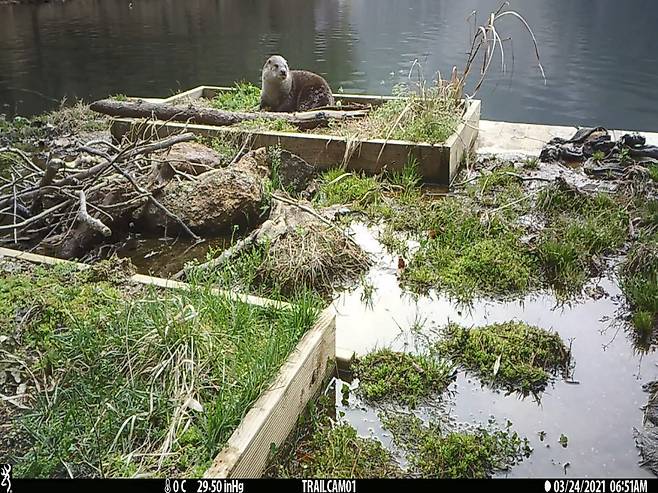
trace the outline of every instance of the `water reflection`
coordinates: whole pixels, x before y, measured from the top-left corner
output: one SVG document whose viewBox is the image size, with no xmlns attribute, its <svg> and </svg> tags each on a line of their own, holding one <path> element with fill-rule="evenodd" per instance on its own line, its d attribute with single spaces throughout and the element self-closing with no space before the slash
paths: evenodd
<svg viewBox="0 0 658 493">
<path fill-rule="evenodd" d="M 116 93 L 165 96 L 176 90 L 200 84 L 230 84 L 241 79 L 257 82 L 264 57 L 273 52 L 283 53 L 293 66 L 306 68 L 324 74 L 336 90 L 365 93 L 390 93 L 394 84 L 406 79 L 413 59 L 424 63 L 428 77 L 438 70 L 448 74 L 453 65 L 463 65 L 471 28 L 465 18 L 474 10 L 480 11 L 480 19 L 499 6 L 500 0 L 405 0 L 185 0 L 75 0 L 60 4 L 0 6 L 0 112 L 36 113 L 51 107 L 62 97 L 93 99 Z M 560 124 L 601 125 L 616 128 L 658 130 L 654 115 L 658 110 L 658 98 L 653 97 L 658 82 L 655 23 L 658 18 L 658 4 L 649 0 L 636 0 L 629 9 L 612 0 L 551 1 L 529 0 L 512 3 L 535 29 L 548 79 L 545 86 L 535 64 L 529 36 L 513 18 L 501 20 L 501 31 L 513 37 L 514 64 L 510 66 L 512 45 L 508 44 L 509 73 L 501 74 L 498 66 L 481 93 L 484 116 L 490 119 Z"/>
</svg>

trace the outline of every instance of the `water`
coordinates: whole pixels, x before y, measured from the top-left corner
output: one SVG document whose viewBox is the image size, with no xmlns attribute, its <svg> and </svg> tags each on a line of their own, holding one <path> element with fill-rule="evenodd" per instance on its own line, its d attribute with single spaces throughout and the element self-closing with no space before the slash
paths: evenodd
<svg viewBox="0 0 658 493">
<path fill-rule="evenodd" d="M 462 66 L 469 46 L 469 25 L 465 19 L 474 9 L 480 12 L 479 21 L 502 3 L 498 0 L 351 0 L 74 0 L 36 5 L 0 5 L 0 113 L 35 114 L 54 107 L 62 97 L 92 99 L 118 93 L 141 96 L 164 96 L 200 84 L 230 85 L 237 80 L 259 81 L 260 68 L 268 53 L 281 52 L 294 67 L 310 69 L 325 75 L 335 90 L 341 88 L 348 92 L 389 94 L 394 84 L 406 80 L 413 60 L 422 62 L 428 77 L 438 70 L 447 75 L 453 65 Z M 653 97 L 658 81 L 655 25 L 658 20 L 658 3 L 647 0 L 620 3 L 614 0 L 517 0 L 512 2 L 534 28 L 548 80 L 545 85 L 536 67 L 529 36 L 513 18 L 500 20 L 501 35 L 513 36 L 514 62 L 512 71 L 512 45 L 507 46 L 508 73 L 502 74 L 496 61 L 491 77 L 479 96 L 484 100 L 483 116 L 489 119 L 549 124 L 590 125 L 658 131 L 658 98 Z"/>
<path fill-rule="evenodd" d="M 337 345 L 356 350 L 360 355 L 384 346 L 412 352 L 429 337 L 436 337 L 440 328 L 452 321 L 467 327 L 517 320 L 558 332 L 567 345 L 571 344 L 575 367 L 569 382 L 559 378 L 542 393 L 540 403 L 531 397 L 521 398 L 516 394 L 506 395 L 483 386 L 471 374 L 461 371 L 450 389 L 454 395 L 443 398 L 442 411 L 458 422 L 486 424 L 492 415 L 502 427 L 510 419 L 513 429 L 529 439 L 534 451 L 532 456 L 505 474 L 511 477 L 652 477 L 650 472 L 641 468 L 632 430 L 642 426 L 642 407 L 649 397 L 642 389 L 643 384 L 658 378 L 658 358 L 654 352 L 645 353 L 637 349 L 622 320 L 623 296 L 612 273 L 586 287 L 585 293 L 605 293 L 603 297 L 586 295 L 570 304 L 562 305 L 549 293 L 533 294 L 514 301 L 476 301 L 472 307 L 459 307 L 444 296 L 433 292 L 427 296 L 413 297 L 399 288 L 397 273 L 397 257 L 390 257 L 376 240 L 377 234 L 373 229 L 358 224 L 353 227 L 356 239 L 376 260 L 366 279 L 376 288 L 368 306 L 362 302 L 363 287 L 341 295 L 335 302 L 337 313 Z M 345 406 L 338 391 L 337 405 L 348 421 L 363 435 L 374 435 L 390 448 L 392 443 L 390 433 L 383 429 L 376 410 L 354 397 Z M 568 446 L 564 449 L 559 443 L 560 434 L 568 436 Z M 421 328 L 421 337 L 410 328 L 415 325 Z M 541 430 L 547 434 L 543 442 L 539 436 Z"/>
</svg>

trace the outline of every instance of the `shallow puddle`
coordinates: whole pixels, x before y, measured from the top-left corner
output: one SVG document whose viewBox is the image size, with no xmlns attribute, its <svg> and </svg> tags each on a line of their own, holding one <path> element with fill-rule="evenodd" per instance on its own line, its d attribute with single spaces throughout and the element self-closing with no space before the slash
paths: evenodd
<svg viewBox="0 0 658 493">
<path fill-rule="evenodd" d="M 334 303 L 337 313 L 337 346 L 350 349 L 362 354 L 382 346 L 411 352 L 421 336 L 434 337 L 439 329 L 450 321 L 467 326 L 483 325 L 515 319 L 558 332 L 568 346 L 571 342 L 575 365 L 569 382 L 559 379 L 544 391 L 539 403 L 532 397 L 522 398 L 517 394 L 507 395 L 482 387 L 477 379 L 461 370 L 450 388 L 452 396 L 444 397 L 443 408 L 455 421 L 486 424 L 492 415 L 501 427 L 510 419 L 513 429 L 529 439 L 534 451 L 530 458 L 503 474 L 512 477 L 585 477 L 653 477 L 649 471 L 641 468 L 632 429 L 642 425 L 642 408 L 649 396 L 642 391 L 642 384 L 658 378 L 658 359 L 654 351 L 644 354 L 637 350 L 620 320 L 623 297 L 613 277 L 606 277 L 587 287 L 584 292 L 606 292 L 602 297 L 585 295 L 582 299 L 561 306 L 550 293 L 538 293 L 513 302 L 478 301 L 470 308 L 459 308 L 450 300 L 435 293 L 416 298 L 400 289 L 397 277 L 398 258 L 387 255 L 376 239 L 376 231 L 359 224 L 353 226 L 355 238 L 376 260 L 366 279 L 374 288 L 370 301 L 366 304 L 363 287 L 340 295 Z M 337 391 L 337 408 L 361 434 L 378 436 L 387 447 L 391 447 L 391 436 L 382 428 L 376 410 L 351 397 L 347 405 L 342 403 L 342 394 Z M 559 443 L 562 433 L 569 439 L 565 448 Z"/>
</svg>

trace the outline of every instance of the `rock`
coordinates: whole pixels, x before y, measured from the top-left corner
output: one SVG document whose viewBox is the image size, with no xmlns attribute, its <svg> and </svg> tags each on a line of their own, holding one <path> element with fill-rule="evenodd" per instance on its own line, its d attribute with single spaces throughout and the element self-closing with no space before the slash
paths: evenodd
<svg viewBox="0 0 658 493">
<path fill-rule="evenodd" d="M 266 149 L 262 148 L 248 153 L 237 163 L 226 168 L 209 171 L 198 176 L 196 181 L 170 181 L 158 195 L 158 200 L 172 213 L 176 215 L 197 234 L 216 235 L 230 230 L 233 225 L 244 225 L 258 222 L 265 199 L 263 191 L 263 179 L 269 175 Z M 141 218 L 147 229 L 158 229 L 179 230 L 179 225 L 154 204 L 148 204 L 143 210 Z"/>
<path fill-rule="evenodd" d="M 180 171 L 193 175 L 197 175 L 222 166 L 223 160 L 221 155 L 209 147 L 195 142 L 184 142 L 175 145 L 170 148 L 168 152 L 162 153 L 162 158 L 167 160 L 172 166 Z"/>
<path fill-rule="evenodd" d="M 305 190 L 309 185 L 316 175 L 316 171 L 314 167 L 298 156 L 282 149 L 281 154 L 281 162 L 278 171 L 281 183 L 286 190 L 299 193 Z"/>
</svg>

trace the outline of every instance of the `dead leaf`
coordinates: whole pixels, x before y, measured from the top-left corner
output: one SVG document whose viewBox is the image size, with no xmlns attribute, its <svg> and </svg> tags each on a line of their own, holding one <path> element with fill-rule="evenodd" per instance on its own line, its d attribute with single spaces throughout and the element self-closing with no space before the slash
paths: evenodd
<svg viewBox="0 0 658 493">
<path fill-rule="evenodd" d="M 198 412 L 203 412 L 203 408 L 202 404 L 195 399 L 191 397 L 186 401 L 185 406 Z"/>
<path fill-rule="evenodd" d="M 502 354 L 498 356 L 494 364 L 493 371 L 493 376 L 495 377 L 499 371 L 500 367 Z"/>
</svg>

